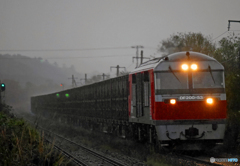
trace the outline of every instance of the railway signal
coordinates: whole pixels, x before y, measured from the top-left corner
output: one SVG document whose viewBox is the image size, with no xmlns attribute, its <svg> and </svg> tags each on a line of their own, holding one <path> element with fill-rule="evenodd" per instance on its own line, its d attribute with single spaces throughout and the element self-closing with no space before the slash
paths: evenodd
<svg viewBox="0 0 240 166">
<path fill-rule="evenodd" d="M 64 84 L 61 83 L 60 85 L 63 89 L 64 91 Z"/>
<path fill-rule="evenodd" d="M 5 85 L 4 83 L 1 83 L 1 91 L 5 91 L 6 86 Z"/>
</svg>

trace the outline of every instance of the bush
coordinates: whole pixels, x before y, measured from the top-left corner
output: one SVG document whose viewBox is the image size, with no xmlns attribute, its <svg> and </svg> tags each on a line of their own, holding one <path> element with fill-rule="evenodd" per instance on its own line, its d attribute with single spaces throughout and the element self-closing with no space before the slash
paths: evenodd
<svg viewBox="0 0 240 166">
<path fill-rule="evenodd" d="M 44 141 L 44 134 L 40 135 L 36 130 L 27 124 L 26 124 L 24 120 L 15 118 L 11 112 L 11 107 L 6 105 L 2 105 L 0 113 L 0 156 L 1 160 L 0 161 L 0 165 L 24 166 L 29 165 L 35 165 L 39 166 L 48 165 L 67 165 L 66 161 L 64 157 L 53 150 L 54 144 L 46 144 Z"/>
</svg>

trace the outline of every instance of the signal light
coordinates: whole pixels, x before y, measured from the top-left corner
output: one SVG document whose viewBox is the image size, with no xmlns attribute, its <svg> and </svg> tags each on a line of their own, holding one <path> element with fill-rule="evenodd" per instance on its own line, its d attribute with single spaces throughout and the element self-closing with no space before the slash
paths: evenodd
<svg viewBox="0 0 240 166">
<path fill-rule="evenodd" d="M 68 99 L 69 95 L 69 94 L 65 94 L 65 95 Z"/>
<path fill-rule="evenodd" d="M 4 83 L 1 83 L 1 91 L 5 91 L 6 86 L 5 85 Z"/>
<path fill-rule="evenodd" d="M 188 70 L 188 65 L 187 64 L 183 64 L 182 67 L 183 70 Z"/>
<path fill-rule="evenodd" d="M 60 95 L 58 94 L 55 95 L 58 97 L 60 97 Z"/>
</svg>

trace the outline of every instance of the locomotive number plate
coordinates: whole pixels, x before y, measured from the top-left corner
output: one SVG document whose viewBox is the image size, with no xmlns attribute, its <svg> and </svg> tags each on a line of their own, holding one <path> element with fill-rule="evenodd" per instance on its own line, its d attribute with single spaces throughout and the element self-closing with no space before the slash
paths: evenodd
<svg viewBox="0 0 240 166">
<path fill-rule="evenodd" d="M 197 100 L 195 99 L 199 100 L 204 99 L 203 96 L 181 96 L 180 95 L 179 100 Z"/>
</svg>

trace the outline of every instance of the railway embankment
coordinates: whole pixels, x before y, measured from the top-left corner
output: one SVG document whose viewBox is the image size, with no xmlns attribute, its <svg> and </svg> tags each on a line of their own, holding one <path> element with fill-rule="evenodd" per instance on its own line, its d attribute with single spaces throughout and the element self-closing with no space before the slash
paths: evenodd
<svg viewBox="0 0 240 166">
<path fill-rule="evenodd" d="M 210 156 L 219 157 L 219 153 L 224 154 L 220 157 L 230 157 L 228 153 L 224 153 L 226 149 L 222 146 L 220 146 L 212 151 L 211 150 L 211 155 L 206 154 L 197 156 L 198 160 L 191 159 L 177 155 L 171 152 L 167 152 L 164 154 L 155 153 L 153 149 L 149 148 L 149 145 L 147 145 L 128 140 L 107 134 L 104 134 L 95 130 L 86 129 L 79 126 L 71 126 L 66 124 L 53 121 L 49 119 L 42 118 L 34 116 L 30 116 L 29 113 L 26 118 L 35 122 L 34 126 L 38 128 L 42 127 L 52 132 L 52 137 L 54 137 L 54 133 L 61 135 L 61 136 L 69 139 L 74 142 L 78 143 L 101 152 L 108 156 L 120 159 L 124 161 L 128 161 L 129 165 L 135 165 L 129 163 L 144 163 L 151 166 L 162 165 L 168 166 L 171 165 L 208 165 L 207 162 L 211 165 L 210 160 Z M 66 149 L 74 153 L 74 154 L 78 154 L 78 148 L 74 145 L 67 145 L 66 141 L 56 140 Z M 206 163 L 200 163 L 201 157 L 202 155 Z M 228 163 L 221 163 L 221 165 L 230 164 Z M 47 132 L 44 134 L 47 135 Z"/>
<path fill-rule="evenodd" d="M 66 158 L 57 151 L 53 149 L 54 144 L 46 144 L 44 141 L 44 135 L 41 136 L 38 131 L 26 123 L 24 119 L 15 117 L 12 113 L 12 108 L 7 105 L 2 105 L 0 112 L 0 165 L 23 166 L 29 165 L 33 166 L 58 165 L 62 164 L 63 165 L 67 165 L 65 164 L 72 165 L 69 163 L 69 159 Z"/>
</svg>

